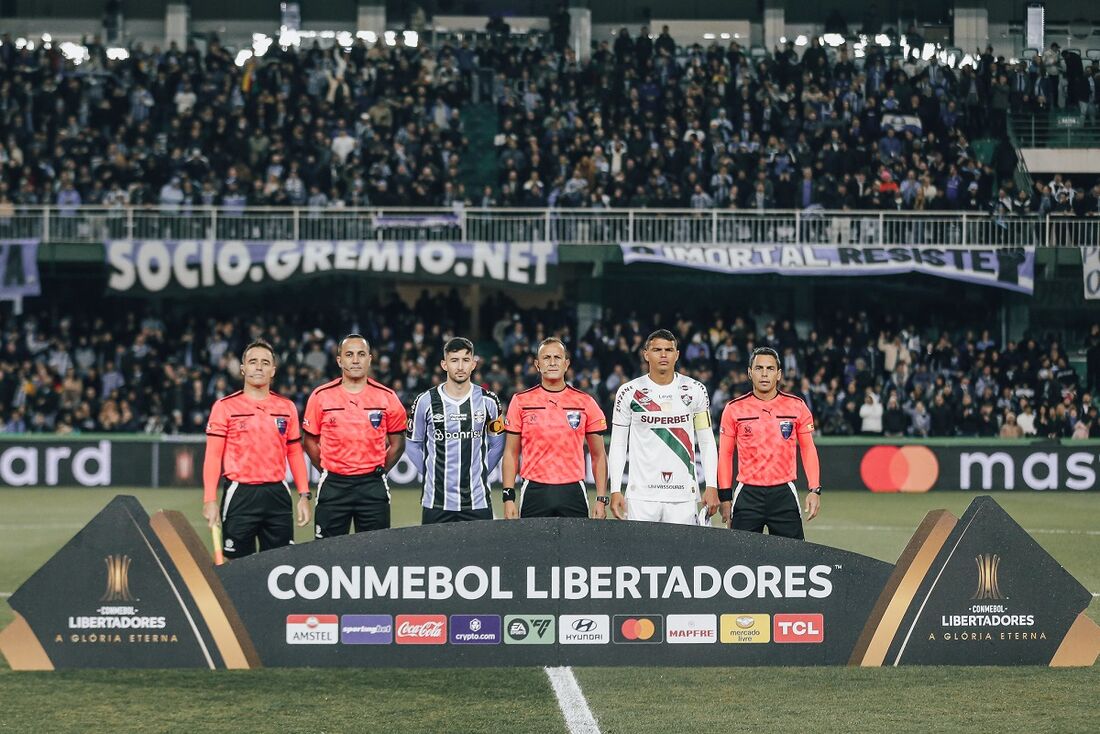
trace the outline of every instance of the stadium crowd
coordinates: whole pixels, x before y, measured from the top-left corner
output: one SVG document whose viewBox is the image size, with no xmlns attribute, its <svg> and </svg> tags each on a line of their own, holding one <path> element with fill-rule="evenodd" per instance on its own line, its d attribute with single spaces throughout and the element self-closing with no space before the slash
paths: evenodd
<svg viewBox="0 0 1100 734">
<path fill-rule="evenodd" d="M 500 296 L 483 304 L 484 323 L 493 324 L 491 341 L 483 342 L 478 380 L 505 398 L 538 382 L 530 354 L 542 337 L 562 336 L 572 355 L 570 380 L 608 410 L 617 386 L 639 373 L 641 342 L 654 328 L 670 328 L 681 340 L 680 370 L 708 385 L 716 423 L 727 400 L 749 391 L 746 358 L 758 346 L 773 346 L 782 357 L 786 390 L 804 397 L 814 414 L 818 431 L 827 435 L 948 436 L 1084 438 L 1100 436 L 1095 390 L 1100 386 L 1100 323 L 1088 335 L 1088 374 L 1078 375 L 1059 342 L 1042 337 L 1003 344 L 988 331 L 947 332 L 867 315 L 822 315 L 799 333 L 790 321 L 717 314 L 610 315 L 579 330 L 569 311 L 550 304 L 544 309 L 520 309 Z M 116 319 L 76 314 L 59 319 L 32 315 L 5 319 L 0 357 L 0 408 L 5 432 L 67 433 L 94 432 L 198 433 L 204 429 L 211 402 L 240 388 L 239 352 L 248 341 L 263 336 L 275 346 L 280 363 L 273 388 L 303 408 L 311 389 L 338 374 L 333 347 L 343 334 L 357 330 L 369 338 L 374 356 L 372 376 L 395 390 L 406 406 L 423 390 L 444 378 L 439 366 L 441 344 L 465 325 L 439 316 L 464 313 L 454 291 L 449 296 L 423 294 L 412 308 L 395 297 L 378 304 L 365 321 L 345 312 L 319 317 L 289 311 L 260 322 L 238 318 L 162 320 L 151 312 L 128 312 Z"/>
<path fill-rule="evenodd" d="M 185 211 L 207 204 L 242 210 L 245 206 L 298 205 L 319 208 L 374 205 L 446 205 L 465 196 L 458 178 L 459 163 L 468 146 L 459 112 L 470 91 L 462 76 L 472 74 L 473 52 L 469 47 L 413 48 L 355 41 L 346 51 L 339 46 L 273 47 L 264 57 L 238 65 L 229 51 L 213 39 L 202 52 L 192 40 L 182 49 L 173 44 L 148 51 L 136 43 L 125 58 L 110 58 L 98 41 L 88 42 L 89 59 L 75 67 L 56 45 L 17 48 L 9 33 L 0 37 L 0 206 L 55 204 L 63 213 L 84 205 L 155 206 L 168 211 Z"/>
<path fill-rule="evenodd" d="M 953 210 L 1100 215 L 1100 186 L 1070 179 L 1017 192 L 1013 180 L 1016 153 L 1003 136 L 1009 111 L 1046 112 L 1056 103 L 1075 106 L 1095 121 L 1100 68 L 1046 53 L 1015 65 L 987 50 L 970 66 L 956 68 L 894 55 L 871 43 L 862 59 L 821 46 L 815 37 L 801 50 L 792 43 L 756 58 L 736 43 L 677 48 L 666 28 L 651 41 L 646 28 L 634 39 L 625 30 L 611 43 L 601 42 L 588 62 L 580 63 L 570 49 L 501 33 L 436 48 L 356 40 L 348 46 L 271 47 L 264 56 L 239 61 L 219 41 L 145 50 L 139 43 L 112 59 L 98 40 L 87 41 L 89 58 L 77 67 L 55 46 L 17 47 L 9 33 L 0 37 L 0 212 L 21 205 L 50 204 L 64 214 L 84 205 L 141 206 L 182 213 L 211 204 L 237 211 L 249 206 L 292 205 L 321 209 L 355 206 L 494 206 L 895 209 L 921 211 Z M 468 140 L 461 111 L 474 95 L 495 102 L 500 128 L 493 139 Z M 461 161 L 494 154 L 498 163 L 497 185 L 469 192 Z M 1001 137 L 991 162 L 982 163 L 971 141 Z"/>
<path fill-rule="evenodd" d="M 1060 180 L 1057 188 L 1038 183 L 1032 191 L 1017 190 L 1013 178 L 1017 158 L 1005 131 L 1008 112 L 1048 113 L 1055 103 L 1076 106 L 1095 123 L 1100 90 L 1100 65 L 1083 67 L 1079 55 L 1068 77 L 1066 59 L 1056 51 L 1014 64 L 986 49 L 972 65 L 952 68 L 937 61 L 893 55 L 872 42 L 858 62 L 845 46 L 834 52 L 812 38 L 801 52 L 791 40 L 773 53 L 756 58 L 734 41 L 678 50 L 666 27 L 653 41 L 646 26 L 633 39 L 624 27 L 613 43 L 603 42 L 585 65 L 578 62 L 569 48 L 550 53 L 534 45 L 509 44 L 492 57 L 497 76 L 492 90 L 501 126 L 494 141 L 499 163 L 499 189 L 484 191 L 481 204 L 604 208 L 669 207 L 752 209 L 862 209 L 922 211 L 951 210 L 992 212 L 1003 215 L 1037 213 L 1100 215 L 1100 188 Z M 979 138 L 999 139 L 991 163 L 982 163 L 971 142 Z"/>
</svg>

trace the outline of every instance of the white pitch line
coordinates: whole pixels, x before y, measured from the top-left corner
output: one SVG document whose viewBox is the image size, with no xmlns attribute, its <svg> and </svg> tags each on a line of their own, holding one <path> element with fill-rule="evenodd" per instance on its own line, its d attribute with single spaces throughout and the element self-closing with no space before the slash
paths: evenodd
<svg viewBox="0 0 1100 734">
<path fill-rule="evenodd" d="M 0 598 L 9 598 L 12 596 L 13 592 L 0 592 Z"/>
<path fill-rule="evenodd" d="M 600 734 L 600 729 L 575 676 L 571 667 L 546 667 L 545 671 L 549 679 L 557 699 L 559 707 L 564 717 L 567 728 L 570 734 Z"/>
</svg>

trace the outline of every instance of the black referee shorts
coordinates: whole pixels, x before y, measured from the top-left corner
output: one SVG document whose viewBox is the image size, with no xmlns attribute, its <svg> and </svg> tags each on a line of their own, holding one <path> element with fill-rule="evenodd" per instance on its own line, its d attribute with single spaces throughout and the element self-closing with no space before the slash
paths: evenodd
<svg viewBox="0 0 1100 734">
<path fill-rule="evenodd" d="M 390 494 L 383 468 L 379 467 L 369 474 L 353 476 L 340 475 L 325 470 L 318 485 L 315 512 L 315 538 L 320 539 L 348 534 L 354 520 L 355 533 L 389 528 L 391 523 Z"/>
<path fill-rule="evenodd" d="M 221 508 L 224 557 L 241 558 L 255 553 L 257 548 L 262 551 L 289 545 L 293 540 L 293 503 L 289 487 L 284 482 L 248 485 L 223 479 Z"/>
<path fill-rule="evenodd" d="M 422 525 L 469 521 L 480 520 L 494 520 L 494 515 L 492 506 L 480 509 L 471 509 L 454 511 L 431 508 L 422 508 Z"/>
<path fill-rule="evenodd" d="M 772 486 L 757 486 L 738 483 L 735 488 L 730 529 L 762 533 L 767 525 L 769 535 L 799 539 L 805 539 L 798 497 L 794 482 Z"/>
<path fill-rule="evenodd" d="M 519 512 L 521 518 L 547 517 L 580 518 L 589 518 L 589 509 L 586 486 L 583 481 L 564 484 L 546 484 L 525 480 L 520 489 Z"/>
</svg>

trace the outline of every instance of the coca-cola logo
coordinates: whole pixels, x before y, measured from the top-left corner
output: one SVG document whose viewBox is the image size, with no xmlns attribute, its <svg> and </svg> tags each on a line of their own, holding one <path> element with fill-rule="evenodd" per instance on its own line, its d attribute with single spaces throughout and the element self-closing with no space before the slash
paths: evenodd
<svg viewBox="0 0 1100 734">
<path fill-rule="evenodd" d="M 418 625 L 407 623 L 402 624 L 399 628 L 398 634 L 403 636 L 420 637 L 430 637 L 442 634 L 443 626 L 442 622 L 431 622 Z"/>
<path fill-rule="evenodd" d="M 398 615 L 396 619 L 396 631 L 395 640 L 397 644 L 444 644 L 447 638 L 446 625 L 446 615 Z"/>
</svg>

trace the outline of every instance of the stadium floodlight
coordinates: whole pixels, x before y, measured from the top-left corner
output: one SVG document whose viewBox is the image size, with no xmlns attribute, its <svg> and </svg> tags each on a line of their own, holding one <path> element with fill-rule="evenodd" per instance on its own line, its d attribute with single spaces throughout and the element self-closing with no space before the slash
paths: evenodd
<svg viewBox="0 0 1100 734">
<path fill-rule="evenodd" d="M 72 42 L 62 42 L 59 46 L 60 51 L 64 57 L 75 65 L 79 65 L 85 61 L 90 60 L 90 54 L 85 46 Z"/>
<path fill-rule="evenodd" d="M 795 45 L 799 47 L 804 46 L 808 44 L 808 40 L 807 36 L 803 35 L 798 35 L 795 40 Z"/>
<path fill-rule="evenodd" d="M 121 47 L 111 47 L 106 50 L 106 55 L 109 60 L 113 60 L 120 61 L 128 59 L 130 56 L 128 49 Z"/>
<path fill-rule="evenodd" d="M 353 44 L 354 38 L 350 32 L 346 31 L 340 31 L 335 34 L 336 42 L 341 46 L 346 48 L 351 46 Z"/>
<path fill-rule="evenodd" d="M 706 40 L 714 40 L 717 36 L 713 33 L 704 33 L 703 35 L 703 39 Z"/>
<path fill-rule="evenodd" d="M 253 52 L 249 49 L 241 49 L 237 54 L 235 60 L 236 66 L 243 67 L 247 61 L 253 57 Z"/>
<path fill-rule="evenodd" d="M 728 40 L 731 38 L 731 34 L 727 32 L 724 32 L 720 34 L 720 38 L 724 40 Z"/>
<path fill-rule="evenodd" d="M 419 43 L 419 36 L 418 32 L 411 30 L 403 31 L 403 38 L 405 46 L 412 48 L 416 48 Z"/>
<path fill-rule="evenodd" d="M 821 42 L 831 47 L 837 47 L 842 46 L 845 42 L 844 35 L 837 33 L 826 33 L 821 38 Z"/>
<path fill-rule="evenodd" d="M 324 30 L 320 32 L 320 37 L 323 39 L 335 39 L 336 35 L 336 32 L 332 30 Z"/>
<path fill-rule="evenodd" d="M 925 43 L 923 47 L 922 54 L 922 59 L 925 61 L 929 61 L 936 53 L 936 46 L 931 43 Z"/>
<path fill-rule="evenodd" d="M 375 43 L 378 39 L 377 34 L 373 31 L 360 31 L 356 33 L 356 37 L 362 39 L 368 43 Z"/>
<path fill-rule="evenodd" d="M 254 57 L 261 57 L 265 55 L 273 42 L 273 39 L 265 34 L 261 33 L 254 33 L 252 37 L 253 41 L 252 46 Z"/>
<path fill-rule="evenodd" d="M 786 36 L 781 36 L 779 40 L 780 44 L 786 44 L 788 40 Z"/>
<path fill-rule="evenodd" d="M 875 35 L 875 42 L 880 46 L 885 47 L 889 47 L 891 44 L 890 37 L 883 33 Z"/>
<path fill-rule="evenodd" d="M 289 28 L 285 26 L 280 27 L 279 44 L 284 49 L 290 46 L 298 46 L 300 42 L 300 33 L 295 29 Z"/>
<path fill-rule="evenodd" d="M 396 45 L 396 35 L 394 31 L 385 31 L 383 35 L 384 40 L 387 46 L 392 46 Z"/>
</svg>

